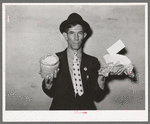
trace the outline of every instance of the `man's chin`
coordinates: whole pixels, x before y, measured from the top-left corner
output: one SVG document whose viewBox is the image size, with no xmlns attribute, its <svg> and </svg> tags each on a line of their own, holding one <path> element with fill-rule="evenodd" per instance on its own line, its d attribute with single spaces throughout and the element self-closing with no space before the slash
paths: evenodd
<svg viewBox="0 0 150 124">
<path fill-rule="evenodd" d="M 74 48 L 71 50 L 77 51 L 81 48 Z"/>
</svg>

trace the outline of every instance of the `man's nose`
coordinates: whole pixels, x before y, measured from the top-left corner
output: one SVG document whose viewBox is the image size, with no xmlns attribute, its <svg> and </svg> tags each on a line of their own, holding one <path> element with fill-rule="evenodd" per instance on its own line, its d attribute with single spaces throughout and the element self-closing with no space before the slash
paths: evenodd
<svg viewBox="0 0 150 124">
<path fill-rule="evenodd" d="M 78 34 L 75 34 L 75 40 L 78 41 L 79 39 L 79 38 Z"/>
</svg>

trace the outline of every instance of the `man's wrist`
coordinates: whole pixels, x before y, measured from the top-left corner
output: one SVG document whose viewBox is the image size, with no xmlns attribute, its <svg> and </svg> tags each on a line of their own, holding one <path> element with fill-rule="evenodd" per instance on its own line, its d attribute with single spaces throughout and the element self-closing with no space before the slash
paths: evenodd
<svg viewBox="0 0 150 124">
<path fill-rule="evenodd" d="M 99 87 L 104 90 L 105 77 L 106 76 L 100 75 L 99 74 L 98 81 Z"/>
</svg>

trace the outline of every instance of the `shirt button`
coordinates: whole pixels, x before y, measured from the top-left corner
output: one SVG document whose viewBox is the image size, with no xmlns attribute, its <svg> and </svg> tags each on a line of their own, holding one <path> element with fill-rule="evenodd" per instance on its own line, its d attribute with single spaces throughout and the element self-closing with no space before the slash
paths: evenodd
<svg viewBox="0 0 150 124">
<path fill-rule="evenodd" d="M 89 79 L 89 75 L 87 75 L 87 79 Z"/>
<path fill-rule="evenodd" d="M 87 71 L 87 69 L 88 68 L 84 67 L 84 71 Z"/>
</svg>

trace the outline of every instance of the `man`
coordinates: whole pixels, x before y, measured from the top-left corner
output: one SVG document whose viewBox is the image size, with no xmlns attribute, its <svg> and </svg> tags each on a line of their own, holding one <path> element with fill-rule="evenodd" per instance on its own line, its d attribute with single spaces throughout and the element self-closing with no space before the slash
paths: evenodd
<svg viewBox="0 0 150 124">
<path fill-rule="evenodd" d="M 53 98 L 52 104 L 51 105 L 50 110 L 95 110 L 94 101 L 98 101 L 102 99 L 103 98 L 105 94 L 104 89 L 104 77 L 100 75 L 98 75 L 98 70 L 100 69 L 100 65 L 98 59 L 92 56 L 88 55 L 83 52 L 83 47 L 85 40 L 89 37 L 90 33 L 90 28 L 89 24 L 85 21 L 84 21 L 80 15 L 76 13 L 71 13 L 73 14 L 69 15 L 68 19 L 62 22 L 60 26 L 60 31 L 64 37 L 68 44 L 68 47 L 63 51 L 55 54 L 59 57 L 60 62 L 59 69 L 54 72 L 54 74 L 46 75 L 46 76 L 42 74 L 41 75 L 44 79 L 42 83 L 42 87 L 44 92 L 49 96 Z"/>
</svg>

